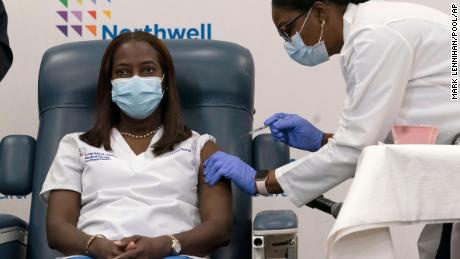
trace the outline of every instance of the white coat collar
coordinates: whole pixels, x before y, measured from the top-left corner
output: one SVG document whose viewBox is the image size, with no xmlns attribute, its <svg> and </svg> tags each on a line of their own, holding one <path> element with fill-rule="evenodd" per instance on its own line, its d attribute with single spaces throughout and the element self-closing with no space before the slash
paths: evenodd
<svg viewBox="0 0 460 259">
<path fill-rule="evenodd" d="M 355 20 L 356 14 L 358 10 L 358 5 L 351 3 L 349 3 L 343 16 L 343 33 L 344 41 L 345 43 L 350 33 L 351 28 Z"/>
<path fill-rule="evenodd" d="M 356 16 L 358 9 L 358 5 L 352 3 L 348 3 L 347 7 L 343 16 L 343 38 L 344 45 L 339 55 L 340 55 L 341 59 L 340 58 L 342 73 L 345 79 L 346 77 L 347 79 L 347 73 L 346 68 L 348 65 L 349 60 L 350 56 L 348 54 L 350 49 L 345 47 L 347 42 L 350 35 L 351 29 L 355 21 Z"/>
</svg>

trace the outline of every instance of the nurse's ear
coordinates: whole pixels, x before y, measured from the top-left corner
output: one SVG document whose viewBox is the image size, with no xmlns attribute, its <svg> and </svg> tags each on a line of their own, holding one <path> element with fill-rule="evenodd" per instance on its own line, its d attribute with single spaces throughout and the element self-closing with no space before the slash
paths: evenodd
<svg viewBox="0 0 460 259">
<path fill-rule="evenodd" d="M 314 19 L 320 26 L 327 20 L 328 12 L 329 5 L 325 2 L 320 1 L 316 1 L 312 6 L 311 15 L 316 18 Z"/>
<path fill-rule="evenodd" d="M 323 1 L 317 1 L 313 6 L 312 12 L 315 19 L 311 19 L 316 23 L 317 21 L 317 25 L 320 30 L 323 23 L 324 23 L 323 32 L 323 39 L 326 45 L 328 52 L 329 56 L 340 53 L 343 45 L 343 15 L 347 7 L 347 4 L 339 4 L 333 1 L 327 0 Z"/>
</svg>

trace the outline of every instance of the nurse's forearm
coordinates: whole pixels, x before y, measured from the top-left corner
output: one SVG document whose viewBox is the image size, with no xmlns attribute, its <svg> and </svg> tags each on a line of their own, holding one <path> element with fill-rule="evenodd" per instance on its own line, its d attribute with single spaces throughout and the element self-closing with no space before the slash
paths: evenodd
<svg viewBox="0 0 460 259">
<path fill-rule="evenodd" d="M 332 133 L 324 133 L 323 136 L 322 142 L 321 146 L 323 146 L 327 144 L 329 139 L 333 137 L 334 134 Z"/>
<path fill-rule="evenodd" d="M 268 192 L 271 194 L 279 194 L 284 192 L 283 190 L 276 179 L 275 170 L 270 170 L 267 177 L 265 184 Z"/>
<path fill-rule="evenodd" d="M 275 170 L 270 170 L 267 177 L 266 181 L 266 185 L 267 191 L 271 194 L 279 194 L 284 192 L 282 188 L 276 179 Z M 322 141 L 321 146 L 324 146 L 326 143 L 327 145 L 328 140 L 333 137 L 334 134 L 332 133 L 325 133 L 324 132 Z"/>
<path fill-rule="evenodd" d="M 276 179 L 275 170 L 270 170 L 267 177 L 266 181 L 266 185 L 267 191 L 271 194 L 279 194 L 284 192 L 282 188 Z M 321 145 L 324 146 L 326 143 L 327 145 L 328 140 L 333 137 L 334 134 L 332 133 L 324 133 Z"/>
</svg>

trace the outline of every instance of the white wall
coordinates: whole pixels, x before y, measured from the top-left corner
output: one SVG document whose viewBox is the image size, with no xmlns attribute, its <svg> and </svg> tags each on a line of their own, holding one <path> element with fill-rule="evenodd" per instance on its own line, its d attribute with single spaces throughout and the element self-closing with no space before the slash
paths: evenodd
<svg viewBox="0 0 460 259">
<path fill-rule="evenodd" d="M 309 119 L 325 131 L 333 132 L 336 127 L 345 87 L 337 57 L 333 57 L 331 61 L 316 68 L 305 68 L 291 61 L 285 52 L 280 38 L 271 22 L 270 0 L 235 0 L 231 1 L 215 0 L 170 0 L 166 1 L 132 0 L 112 0 L 111 4 L 104 0 L 98 0 L 96 5 L 88 0 L 82 0 L 83 5 L 79 6 L 76 0 L 69 0 L 69 6 L 77 10 L 112 10 L 112 18 L 105 17 L 99 13 L 97 22 L 86 14 L 83 19 L 85 23 L 126 25 L 128 27 L 135 27 L 158 23 L 164 26 L 177 27 L 198 26 L 202 23 L 211 23 L 213 31 L 212 38 L 235 42 L 250 49 L 254 57 L 256 69 L 256 105 L 255 126 L 262 125 L 264 119 L 276 112 L 282 111 L 299 114 Z M 27 134 L 35 137 L 38 128 L 37 95 L 38 70 L 42 54 L 51 46 L 70 41 L 98 39 L 85 31 L 82 38 L 71 30 L 69 39 L 65 37 L 54 27 L 64 21 L 55 12 L 64 9 L 59 0 L 4 0 L 10 18 L 9 31 L 11 44 L 15 55 L 13 67 L 0 86 L 0 138 L 10 134 Z M 305 207 L 297 210 L 285 197 L 278 198 L 256 198 L 254 202 L 254 213 L 266 209 L 293 209 L 298 215 L 301 229 L 299 234 L 300 240 L 299 258 L 324 258 L 324 242 L 334 222 L 331 217 Z M 415 243 L 420 227 L 413 227 L 394 230 L 396 247 L 399 252 L 399 257 L 404 259 L 417 258 Z M 13 213 L 27 220 L 30 199 L 6 199 L 0 194 L 0 213 Z M 427 5 L 449 14 L 451 1 L 445 0 L 410 0 L 412 2 Z M 348 181 L 326 194 L 328 197 L 337 200 L 343 200 L 349 185 Z M 292 149 L 292 156 L 298 159 L 303 153 Z M 75 17 L 69 15 L 72 24 L 78 23 Z"/>
</svg>

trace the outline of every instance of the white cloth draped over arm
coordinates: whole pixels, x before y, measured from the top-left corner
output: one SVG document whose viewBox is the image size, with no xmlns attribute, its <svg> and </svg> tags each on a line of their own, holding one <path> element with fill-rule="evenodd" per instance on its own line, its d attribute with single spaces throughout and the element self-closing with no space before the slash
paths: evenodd
<svg viewBox="0 0 460 259">
<path fill-rule="evenodd" d="M 398 115 L 411 74 L 413 55 L 411 47 L 399 33 L 387 26 L 370 26 L 351 33 L 342 51 L 345 77 L 347 84 L 347 95 L 340 116 L 339 127 L 331 140 L 318 151 L 283 167 L 276 169 L 276 176 L 278 181 L 290 200 L 299 207 L 316 198 L 330 189 L 349 178 L 353 177 L 358 159 L 363 148 L 369 145 L 376 144 L 386 138 L 395 119 Z"/>
</svg>

